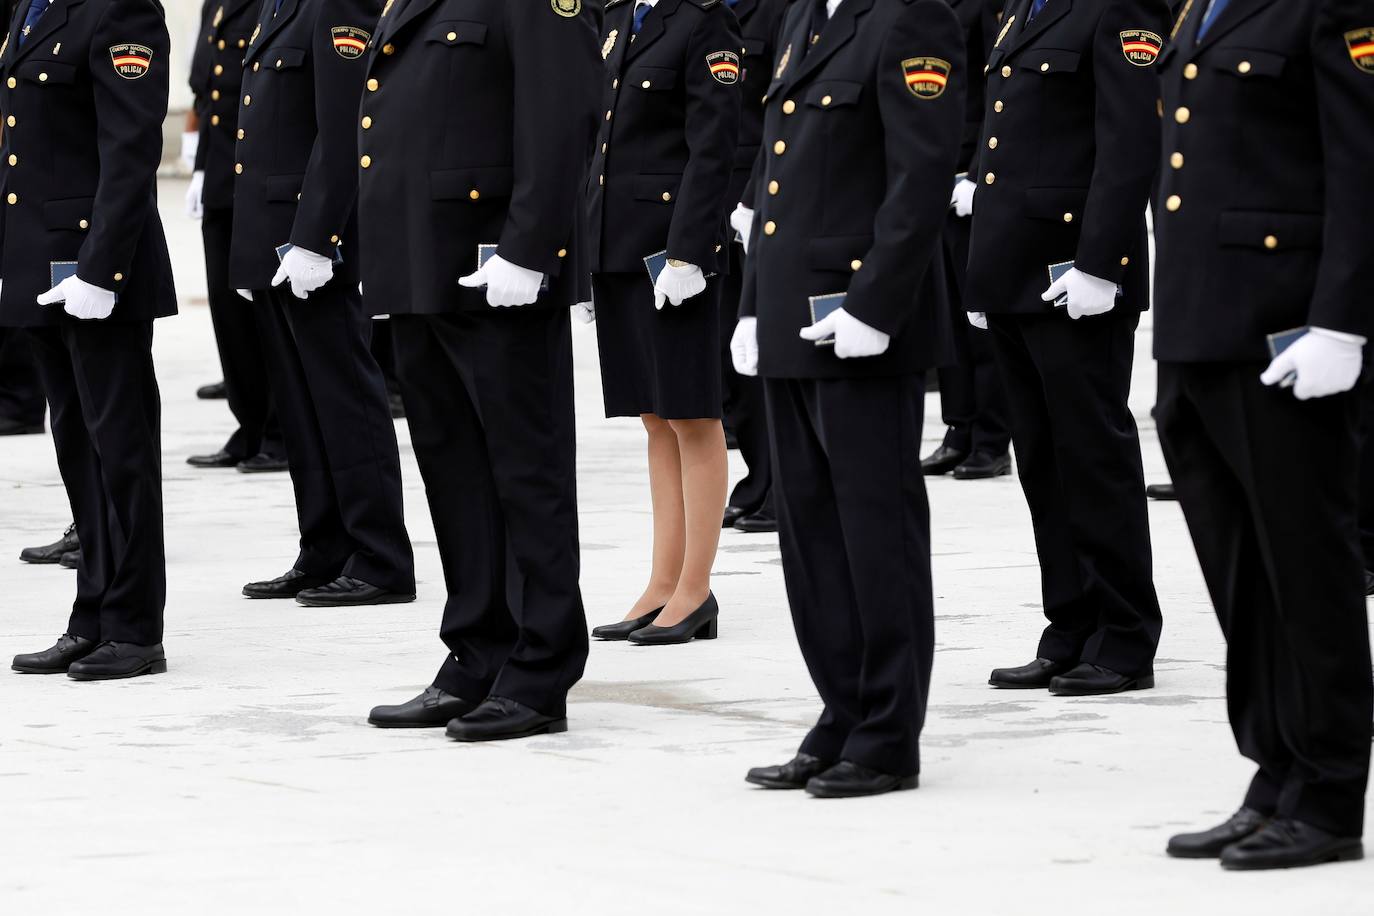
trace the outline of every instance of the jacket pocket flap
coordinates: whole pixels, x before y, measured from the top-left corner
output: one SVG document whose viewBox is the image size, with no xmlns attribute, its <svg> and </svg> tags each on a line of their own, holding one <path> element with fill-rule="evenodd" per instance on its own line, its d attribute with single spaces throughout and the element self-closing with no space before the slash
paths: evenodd
<svg viewBox="0 0 1374 916">
<path fill-rule="evenodd" d="M 265 180 L 265 198 L 269 201 L 296 201 L 299 197 L 304 178 L 304 174 L 294 175 L 270 176 Z"/>
<path fill-rule="evenodd" d="M 1220 241 L 1223 246 L 1281 250 L 1289 248 L 1321 248 L 1325 221 L 1321 214 L 1309 213 L 1290 213 L 1259 211 L 1225 211 L 1220 214 L 1218 228 Z"/>
<path fill-rule="evenodd" d="M 81 231 L 87 230 L 93 209 L 93 197 L 82 197 L 47 201 L 44 205 L 45 226 L 50 229 Z"/>
<path fill-rule="evenodd" d="M 1022 69 L 1049 75 L 1057 73 L 1070 73 L 1078 71 L 1082 55 L 1076 51 L 1053 49 L 1034 49 L 1026 52 L 1017 65 Z"/>
<path fill-rule="evenodd" d="M 857 82 L 843 81 L 824 81 L 816 84 L 808 89 L 804 98 L 805 103 L 813 107 L 830 108 L 857 104 L 862 94 L 863 85 Z"/>
<path fill-rule="evenodd" d="M 306 59 L 306 50 L 297 48 L 275 48 L 264 55 L 262 62 L 263 66 L 276 70 L 285 70 L 294 69 L 302 66 Z"/>
<path fill-rule="evenodd" d="M 485 45 L 488 27 L 485 23 L 463 20 L 450 20 L 434 24 L 427 33 L 427 40 L 452 46 L 466 44 Z"/>
<path fill-rule="evenodd" d="M 18 64 L 15 69 L 17 76 L 32 82 L 66 85 L 74 83 L 76 76 L 76 66 L 56 61 L 42 60 L 27 60 Z"/>
<path fill-rule="evenodd" d="M 1214 68 L 1240 78 L 1267 77 L 1275 78 L 1281 76 L 1285 69 L 1287 60 L 1286 56 L 1270 51 L 1235 48 L 1218 49 L 1212 56 Z"/>
<path fill-rule="evenodd" d="M 742 52 L 744 57 L 756 57 L 764 55 L 769 45 L 765 39 L 751 38 L 745 38 L 741 40 Z"/>
<path fill-rule="evenodd" d="M 635 178 L 633 186 L 635 200 L 654 201 L 667 204 L 675 200 L 682 178 L 681 174 L 640 174 Z"/>
<path fill-rule="evenodd" d="M 1049 220 L 1071 223 L 1082 216 L 1088 193 L 1088 189 L 1074 188 L 1032 188 L 1025 190 L 1024 211 L 1029 218 Z M 1072 218 L 1065 219 L 1066 215 Z"/>
<path fill-rule="evenodd" d="M 677 83 L 677 71 L 667 68 L 639 67 L 630 71 L 626 78 L 626 85 L 635 87 L 647 91 L 662 91 L 674 88 Z"/>
<path fill-rule="evenodd" d="M 851 273 L 857 270 L 873 244 L 873 236 L 836 236 L 815 238 L 806 243 L 808 260 L 815 269 Z"/>
<path fill-rule="evenodd" d="M 476 201 L 486 197 L 505 197 L 510 195 L 513 189 L 513 169 L 509 167 L 480 167 L 463 169 L 439 170 L 430 173 L 431 198 L 435 200 L 467 199 Z"/>
</svg>

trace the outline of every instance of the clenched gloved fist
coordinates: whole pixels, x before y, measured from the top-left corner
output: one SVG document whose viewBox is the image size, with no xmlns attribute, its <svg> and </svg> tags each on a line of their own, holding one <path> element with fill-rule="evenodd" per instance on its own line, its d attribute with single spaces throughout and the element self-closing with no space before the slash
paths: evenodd
<svg viewBox="0 0 1374 916">
<path fill-rule="evenodd" d="M 326 285 L 333 277 L 334 266 L 330 258 L 293 246 L 283 256 L 280 267 L 272 279 L 271 284 L 274 288 L 289 280 L 293 295 L 300 299 L 306 299 L 310 293 Z"/>
<path fill-rule="evenodd" d="M 974 196 L 977 189 L 976 183 L 965 177 L 957 181 L 953 190 L 951 204 L 957 217 L 968 217 L 972 215 Z"/>
<path fill-rule="evenodd" d="M 882 355 L 889 348 L 891 339 L 889 335 L 866 324 L 840 308 L 814 324 L 802 329 L 799 333 L 803 339 L 817 341 L 833 335 L 836 356 L 842 359 Z"/>
<path fill-rule="evenodd" d="M 188 169 L 194 169 L 197 156 L 200 136 L 197 131 L 186 131 L 182 134 L 179 158 Z"/>
<path fill-rule="evenodd" d="M 730 215 L 730 225 L 740 235 L 745 254 L 749 254 L 751 234 L 754 220 L 754 210 L 745 206 L 741 202 Z"/>
<path fill-rule="evenodd" d="M 1075 268 L 1068 271 L 1051 285 L 1041 296 L 1044 301 L 1053 302 L 1061 296 L 1067 294 L 1067 311 L 1071 319 L 1105 314 L 1115 308 L 1117 297 L 1117 284 L 1109 280 L 1104 280 L 1082 272 Z"/>
<path fill-rule="evenodd" d="M 108 318 L 114 310 L 116 296 L 114 292 L 93 286 L 73 274 L 47 292 L 39 295 L 36 300 L 39 305 L 49 305 L 64 302 L 64 310 L 73 317 L 83 320 L 102 320 Z"/>
<path fill-rule="evenodd" d="M 590 325 L 596 321 L 596 316 L 594 302 L 590 301 L 576 304 L 572 307 L 572 317 L 580 323 Z"/>
<path fill-rule="evenodd" d="M 660 273 L 655 285 L 655 308 L 661 310 L 666 302 L 670 302 L 673 306 L 679 306 L 685 301 L 703 292 L 706 288 L 706 279 L 701 269 L 694 265 L 686 264 L 679 266 L 668 263 Z"/>
<path fill-rule="evenodd" d="M 204 171 L 195 171 L 192 176 L 185 199 L 185 207 L 187 216 L 193 220 L 203 218 L 203 191 L 205 175 Z"/>
<path fill-rule="evenodd" d="M 967 312 L 967 317 L 969 324 L 975 328 L 984 331 L 988 330 L 988 323 L 986 313 L 982 312 Z"/>
<path fill-rule="evenodd" d="M 544 276 L 541 272 L 521 267 L 495 254 L 481 267 L 473 273 L 459 279 L 457 283 L 468 288 L 486 287 L 488 304 L 493 307 L 508 307 L 529 305 L 536 302 Z"/>
<path fill-rule="evenodd" d="M 1270 386 L 1278 384 L 1284 387 L 1292 386 L 1295 398 L 1302 400 L 1326 397 L 1351 390 L 1359 380 L 1362 369 L 1365 337 L 1314 327 L 1276 357 L 1260 377 L 1263 384 Z"/>
<path fill-rule="evenodd" d="M 757 375 L 759 355 L 757 337 L 757 317 L 745 317 L 739 319 L 730 344 L 733 365 L 737 373 L 743 376 L 753 377 Z"/>
</svg>

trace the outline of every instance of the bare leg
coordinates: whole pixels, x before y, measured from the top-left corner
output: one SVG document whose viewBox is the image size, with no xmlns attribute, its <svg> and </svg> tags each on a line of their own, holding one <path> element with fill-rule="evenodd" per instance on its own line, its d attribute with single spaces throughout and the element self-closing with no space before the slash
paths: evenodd
<svg viewBox="0 0 1374 916">
<path fill-rule="evenodd" d="M 637 618 L 664 606 L 675 592 L 683 567 L 686 537 L 684 520 L 683 475 L 678 439 L 669 423 L 652 414 L 643 414 L 641 418 L 648 434 L 648 458 L 653 519 L 653 546 L 650 579 L 645 591 L 635 603 L 625 619 Z"/>
<path fill-rule="evenodd" d="M 726 503 L 728 484 L 728 461 L 721 421 L 714 419 L 670 420 L 669 425 L 675 435 L 681 470 L 681 495 L 684 514 L 682 524 L 685 534 L 685 549 L 681 555 L 676 588 L 664 611 L 655 622 L 656 626 L 668 627 L 679 623 L 704 603 L 710 593 L 711 573 L 716 557 L 721 531 L 720 519 Z"/>
</svg>

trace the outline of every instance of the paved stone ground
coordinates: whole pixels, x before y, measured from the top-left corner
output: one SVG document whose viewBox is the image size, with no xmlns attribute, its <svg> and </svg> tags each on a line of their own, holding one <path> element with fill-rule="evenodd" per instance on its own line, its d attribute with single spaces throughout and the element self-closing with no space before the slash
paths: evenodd
<svg viewBox="0 0 1374 916">
<path fill-rule="evenodd" d="M 218 447 L 229 430 L 227 408 L 194 400 L 194 387 L 218 377 L 194 227 L 177 213 L 184 184 L 163 186 L 185 313 L 158 326 L 157 355 L 164 396 L 165 481 L 169 546 L 168 675 L 106 685 L 0 675 L 0 910 L 66 913 L 493 913 L 892 913 L 973 914 L 1015 906 L 1032 915 L 1083 906 L 1115 913 L 1368 913 L 1371 866 L 1345 865 L 1292 874 L 1228 875 L 1211 863 L 1170 862 L 1161 852 L 1169 832 L 1223 818 L 1239 801 L 1250 767 L 1234 753 L 1223 704 L 1223 648 L 1176 505 L 1151 506 L 1158 583 L 1167 618 L 1155 692 L 1084 701 L 994 692 L 984 685 L 990 667 L 1027 660 L 1040 625 L 1038 574 L 1026 510 L 1016 481 L 932 483 L 939 645 L 920 790 L 879 800 L 828 802 L 749 789 L 741 780 L 748 766 L 787 759 L 818 709 L 788 623 L 775 537 L 725 534 L 715 586 L 724 610 L 721 640 L 657 652 L 599 644 L 571 701 L 571 732 L 512 745 L 461 747 L 432 732 L 379 732 L 362 721 L 372 703 L 404 699 L 426 683 L 443 654 L 435 634 L 444 595 L 433 533 L 403 423 L 407 511 L 419 561 L 421 600 L 408 606 L 335 612 L 238 598 L 242 582 L 284 571 L 295 551 L 288 479 L 189 470 L 184 456 Z M 594 331 L 576 328 L 584 591 L 593 623 L 618 619 L 645 576 L 650 525 L 641 429 L 601 418 Z M 0 443 L 0 656 L 45 645 L 63 628 L 73 574 L 12 562 L 21 547 L 50 540 L 69 520 L 47 437 Z M 1142 423 L 1148 476 L 1162 480 L 1164 469 L 1148 411 L 1154 388 L 1145 327 L 1134 404 Z M 940 436 L 937 399 L 930 398 L 927 445 Z"/>
</svg>

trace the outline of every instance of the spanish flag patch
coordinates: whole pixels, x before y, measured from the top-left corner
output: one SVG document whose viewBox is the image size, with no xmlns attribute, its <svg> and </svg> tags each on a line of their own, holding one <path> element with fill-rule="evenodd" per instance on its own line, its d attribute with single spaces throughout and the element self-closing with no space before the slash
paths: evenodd
<svg viewBox="0 0 1374 916">
<path fill-rule="evenodd" d="M 369 32 L 355 27 L 342 26 L 331 28 L 333 47 L 339 56 L 346 59 L 354 59 L 360 57 L 365 51 L 371 36 Z"/>
<path fill-rule="evenodd" d="M 718 51 L 707 54 L 706 63 L 712 76 L 720 83 L 728 85 L 737 83 L 741 75 L 740 57 L 731 51 Z"/>
<path fill-rule="evenodd" d="M 907 87 L 911 93 L 919 99 L 928 100 L 937 98 L 943 94 L 947 86 L 951 71 L 951 65 L 947 60 L 931 57 L 917 57 L 902 61 L 903 76 Z"/>
<path fill-rule="evenodd" d="M 1365 73 L 1374 74 L 1374 27 L 1370 27 L 1347 32 L 1344 36 L 1353 63 Z"/>
<path fill-rule="evenodd" d="M 1163 49 L 1163 39 L 1159 34 L 1146 30 L 1134 29 L 1120 32 L 1119 35 L 1125 59 L 1134 66 L 1147 67 L 1153 64 Z"/>
<path fill-rule="evenodd" d="M 109 51 L 111 56 L 113 68 L 118 75 L 127 80 L 136 80 L 146 75 L 151 66 L 154 53 L 152 49 L 145 46 L 134 44 L 120 44 L 111 47 Z"/>
</svg>

